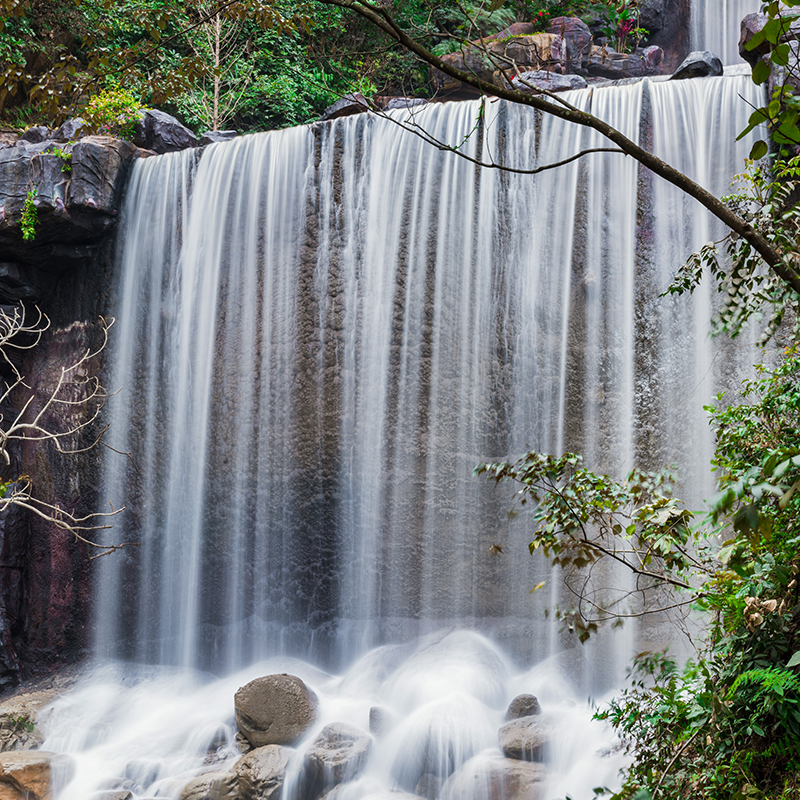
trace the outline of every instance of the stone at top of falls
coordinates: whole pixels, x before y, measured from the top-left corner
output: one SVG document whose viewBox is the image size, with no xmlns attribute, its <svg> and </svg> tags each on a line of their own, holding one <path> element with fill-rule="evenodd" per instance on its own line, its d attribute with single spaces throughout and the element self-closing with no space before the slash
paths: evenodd
<svg viewBox="0 0 800 800">
<path fill-rule="evenodd" d="M 201 147 L 213 143 L 229 141 L 240 136 L 236 130 L 212 130 L 202 134 L 199 143 Z"/>
<path fill-rule="evenodd" d="M 514 698 L 509 705 L 505 716 L 505 720 L 509 720 L 518 719 L 524 717 L 541 715 L 541 707 L 537 697 L 531 694 L 521 694 Z"/>
<path fill-rule="evenodd" d="M 319 120 L 322 121 L 329 121 L 341 117 L 362 113 L 369 110 L 369 102 L 361 93 L 355 92 L 346 95 L 336 101 L 330 106 L 325 109 Z"/>
<path fill-rule="evenodd" d="M 473 800 L 539 800 L 543 795 L 547 773 L 543 764 L 522 761 L 512 758 L 487 758 L 480 756 L 469 761 L 449 777 L 442 788 L 440 797 L 444 800 L 462 800 L 467 797 Z"/>
<path fill-rule="evenodd" d="M 613 48 L 592 46 L 588 69 L 590 76 L 607 78 L 617 80 L 629 78 L 638 78 L 659 73 L 661 64 L 663 60 L 663 52 L 659 46 L 651 46 L 630 54 L 617 52 Z"/>
<path fill-rule="evenodd" d="M 504 754 L 509 757 L 522 760 L 540 762 L 546 759 L 548 747 L 554 736 L 554 727 L 552 721 L 540 715 L 515 719 L 501 726 L 498 733 L 499 745 Z"/>
<path fill-rule="evenodd" d="M 244 800 L 276 800 L 280 797 L 291 752 L 288 748 L 277 745 L 270 745 L 253 750 L 236 762 L 233 772 L 238 776 L 240 796 Z"/>
<path fill-rule="evenodd" d="M 20 751 L 0 754 L 0 797 L 9 800 L 18 796 L 20 800 L 50 800 L 52 793 L 52 783 L 65 784 L 71 779 L 74 769 L 74 764 L 68 756 L 45 751 Z"/>
<path fill-rule="evenodd" d="M 291 744 L 297 741 L 315 721 L 318 703 L 317 697 L 300 678 L 284 673 L 257 678 L 238 690 L 234 698 L 236 721 L 239 729 L 255 748 L 273 744 Z"/>
<path fill-rule="evenodd" d="M 670 80 L 677 80 L 711 76 L 721 76 L 723 73 L 723 66 L 719 57 L 709 51 L 696 51 L 689 54 L 677 69 L 671 76 Z"/>
<path fill-rule="evenodd" d="M 157 109 L 152 109 L 145 112 L 135 129 L 133 141 L 137 146 L 162 154 L 178 151 L 198 146 L 198 142 L 194 133 L 185 126 L 175 117 Z"/>
<path fill-rule="evenodd" d="M 360 728 L 346 723 L 333 723 L 325 726 L 306 751 L 304 755 L 304 768 L 306 781 L 319 790 L 352 779 L 363 766 L 370 752 L 372 744 L 372 737 Z"/>
<path fill-rule="evenodd" d="M 582 76 L 572 74 L 562 75 L 558 73 L 541 70 L 523 72 L 512 78 L 511 82 L 514 89 L 527 93 L 536 93 L 536 90 L 555 92 L 586 88 L 587 82 Z"/>
</svg>

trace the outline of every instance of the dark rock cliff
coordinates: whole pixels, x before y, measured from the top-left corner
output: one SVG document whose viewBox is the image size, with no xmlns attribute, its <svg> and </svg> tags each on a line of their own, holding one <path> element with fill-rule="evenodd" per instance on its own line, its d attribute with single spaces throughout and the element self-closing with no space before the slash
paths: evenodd
<svg viewBox="0 0 800 800">
<path fill-rule="evenodd" d="M 35 404 L 47 397 L 62 366 L 75 362 L 87 349 L 96 347 L 103 337 L 97 320 L 107 305 L 112 240 L 124 187 L 133 159 L 148 154 L 130 143 L 107 137 L 86 137 L 68 147 L 68 159 L 54 154 L 55 142 L 21 142 L 0 148 L 0 308 L 10 314 L 24 306 L 29 316 L 38 308 L 50 319 L 50 325 L 35 348 L 19 351 L 18 368 L 28 384 L 16 387 L 2 410 L 6 427 L 31 396 Z M 86 648 L 85 623 L 89 600 L 90 548 L 45 519 L 13 507 L 0 517 L 0 686 L 62 663 L 76 660 Z M 3 480 L 29 475 L 35 497 L 80 515 L 96 510 L 97 465 L 92 453 L 70 455 L 59 452 L 51 443 L 27 441 L 11 447 L 11 463 L 2 474 Z M 34 188 L 37 221 L 32 239 L 24 241 L 19 221 L 29 192 Z M 52 428 L 79 423 L 81 410 L 62 405 L 47 422 Z M 99 428 L 93 424 L 66 444 L 78 448 L 91 441 Z M 10 366 L 0 363 L 0 379 L 4 388 L 15 380 Z M 71 382 L 66 391 L 77 395 L 81 387 Z"/>
</svg>

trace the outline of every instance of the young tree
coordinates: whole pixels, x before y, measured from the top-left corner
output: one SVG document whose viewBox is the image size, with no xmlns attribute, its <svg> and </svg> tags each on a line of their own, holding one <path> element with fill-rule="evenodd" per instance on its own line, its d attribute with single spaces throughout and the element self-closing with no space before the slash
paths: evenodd
<svg viewBox="0 0 800 800">
<path fill-rule="evenodd" d="M 20 356 L 38 346 L 50 325 L 48 319 L 39 309 L 27 310 L 20 304 L 10 311 L 0 308 L 0 355 L 6 376 L 0 396 L 0 468 L 4 476 L 0 483 L 0 515 L 12 506 L 28 511 L 76 538 L 94 552 L 90 558 L 110 553 L 127 545 L 101 543 L 94 537 L 98 532 L 111 527 L 109 520 L 124 509 L 82 514 L 70 509 L 61 503 L 46 501 L 39 496 L 31 478 L 17 472 L 17 448 L 22 445 L 51 446 L 61 455 L 74 456 L 101 448 L 107 427 L 101 423 L 101 413 L 108 395 L 96 373 L 96 359 L 105 348 L 111 324 L 101 318 L 99 328 L 102 337 L 95 347 L 86 349 L 42 379 L 35 388 L 23 375 L 20 366 Z"/>
</svg>

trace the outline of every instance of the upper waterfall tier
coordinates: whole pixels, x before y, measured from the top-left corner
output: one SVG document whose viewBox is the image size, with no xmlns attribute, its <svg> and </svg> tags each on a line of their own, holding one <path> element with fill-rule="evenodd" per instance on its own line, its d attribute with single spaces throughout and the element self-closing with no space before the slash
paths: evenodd
<svg viewBox="0 0 800 800">
<path fill-rule="evenodd" d="M 427 106 L 419 113 L 364 114 L 327 124 L 251 136 L 208 148 L 139 161 L 132 176 L 119 244 L 112 385 L 122 389 L 113 400 L 112 443 L 136 462 L 108 458 L 104 473 L 108 498 L 128 505 L 120 536 L 143 546 L 102 565 L 97 627 L 97 652 L 224 671 L 275 652 L 303 653 L 328 662 L 347 660 L 382 641 L 402 639 L 451 624 L 476 626 L 527 659 L 548 654 L 557 634 L 542 613 L 559 589 L 529 593 L 547 574 L 543 563 L 527 554 L 525 521 L 507 522 L 510 495 L 470 475 L 477 462 L 537 449 L 582 451 L 591 465 L 620 475 L 634 464 L 680 463 L 696 503 L 709 491 L 708 464 L 713 446 L 701 405 L 752 356 L 740 345 L 736 355 L 711 347 L 707 335 L 712 293 L 674 300 L 657 298 L 689 252 L 720 233 L 698 205 L 619 154 L 595 154 L 534 176 L 483 167 L 434 147 L 398 124 L 404 121 L 473 158 L 526 170 L 604 143 L 592 132 L 513 105 L 490 100 Z M 750 146 L 735 142 L 758 92 L 745 77 L 649 83 L 568 93 L 569 102 L 596 113 L 721 195 Z"/>
<path fill-rule="evenodd" d="M 726 65 L 742 63 L 738 48 L 741 21 L 747 14 L 760 11 L 762 3 L 757 0 L 691 0 L 691 41 L 693 50 L 708 50 L 718 55 Z"/>
</svg>

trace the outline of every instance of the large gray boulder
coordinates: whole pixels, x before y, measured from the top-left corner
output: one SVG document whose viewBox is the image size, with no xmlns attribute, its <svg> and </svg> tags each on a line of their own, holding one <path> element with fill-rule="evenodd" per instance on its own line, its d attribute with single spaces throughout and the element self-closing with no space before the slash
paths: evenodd
<svg viewBox="0 0 800 800">
<path fill-rule="evenodd" d="M 46 125 L 30 127 L 22 133 L 19 138 L 19 142 L 27 142 L 35 144 L 43 142 L 51 138 L 51 131 Z"/>
<path fill-rule="evenodd" d="M 528 761 L 541 762 L 545 761 L 550 744 L 554 737 L 554 727 L 551 721 L 539 715 L 519 718 L 506 723 L 500 728 L 498 733 L 499 745 L 504 754 L 510 758 Z"/>
<path fill-rule="evenodd" d="M 482 800 L 539 800 L 544 797 L 546 770 L 543 764 L 526 762 L 510 758 L 491 758 L 479 757 L 469 761 L 449 777 L 442 788 L 440 800 L 460 800 L 465 797 L 478 798 Z"/>
<path fill-rule="evenodd" d="M 240 795 L 243 800 L 276 800 L 280 797 L 290 756 L 292 751 L 279 745 L 269 745 L 255 749 L 237 761 L 234 770 L 239 782 Z"/>
<path fill-rule="evenodd" d="M 238 779 L 237 775 L 232 772 L 209 772 L 192 779 L 184 786 L 180 794 L 180 800 L 239 800 L 240 797 Z"/>
<path fill-rule="evenodd" d="M 272 744 L 292 745 L 306 732 L 316 719 L 318 702 L 316 696 L 299 677 L 286 674 L 276 674 L 255 679 L 237 691 L 234 699 L 236 722 L 241 733 L 257 748 Z"/>
<path fill-rule="evenodd" d="M 304 771 L 308 782 L 318 788 L 333 786 L 353 778 L 363 766 L 371 750 L 372 737 L 358 727 L 344 723 L 335 723 L 325 726 L 304 754 Z"/>
<path fill-rule="evenodd" d="M 505 716 L 505 720 L 511 720 L 531 716 L 537 716 L 541 714 L 541 708 L 537 697 L 531 694 L 521 694 L 514 698 L 509 705 Z"/>
<path fill-rule="evenodd" d="M 57 142 L 67 142 L 72 141 L 78 138 L 81 132 L 85 127 L 85 121 L 79 117 L 67 119 L 54 133 L 51 138 Z"/>
<path fill-rule="evenodd" d="M 173 116 L 157 109 L 152 109 L 145 112 L 136 127 L 133 139 L 134 144 L 161 154 L 178 151 L 198 146 L 197 138 L 194 133 Z"/>
<path fill-rule="evenodd" d="M 696 51 L 689 54 L 680 65 L 670 78 L 670 80 L 675 80 L 688 79 L 700 77 L 719 76 L 723 75 L 723 66 L 721 60 L 714 54 L 709 51 Z"/>
</svg>

